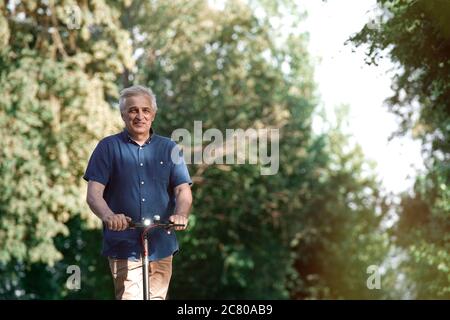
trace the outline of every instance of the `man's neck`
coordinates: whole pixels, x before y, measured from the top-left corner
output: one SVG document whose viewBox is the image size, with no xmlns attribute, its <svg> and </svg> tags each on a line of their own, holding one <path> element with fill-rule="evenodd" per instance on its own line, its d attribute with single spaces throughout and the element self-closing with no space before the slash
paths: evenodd
<svg viewBox="0 0 450 320">
<path fill-rule="evenodd" d="M 130 138 L 141 146 L 150 138 L 151 134 L 152 133 L 148 132 L 144 134 L 132 134 L 128 132 Z"/>
</svg>

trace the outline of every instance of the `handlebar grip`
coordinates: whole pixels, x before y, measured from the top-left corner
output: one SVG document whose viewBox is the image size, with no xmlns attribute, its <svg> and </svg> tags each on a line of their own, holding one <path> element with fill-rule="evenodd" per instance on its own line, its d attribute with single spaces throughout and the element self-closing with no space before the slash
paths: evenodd
<svg viewBox="0 0 450 320">
<path fill-rule="evenodd" d="M 140 222 L 136 222 L 132 221 L 128 223 L 128 228 L 143 228 L 145 227 L 144 223 Z"/>
<path fill-rule="evenodd" d="M 186 226 L 183 224 L 176 224 L 172 222 L 169 221 L 165 222 L 157 222 L 153 224 L 147 225 L 149 224 L 145 224 L 142 222 L 138 222 L 133 221 L 129 222 L 129 228 L 145 228 L 153 225 L 154 226 L 165 228 L 182 227 Z"/>
<path fill-rule="evenodd" d="M 154 225 L 158 227 L 160 227 L 166 229 L 171 229 L 175 227 L 183 227 L 186 225 L 182 224 L 176 224 L 172 222 L 168 221 L 170 222 L 163 222 L 155 223 Z"/>
<path fill-rule="evenodd" d="M 170 222 L 168 226 L 171 227 L 183 227 L 186 225 L 182 224 L 177 224 Z"/>
</svg>

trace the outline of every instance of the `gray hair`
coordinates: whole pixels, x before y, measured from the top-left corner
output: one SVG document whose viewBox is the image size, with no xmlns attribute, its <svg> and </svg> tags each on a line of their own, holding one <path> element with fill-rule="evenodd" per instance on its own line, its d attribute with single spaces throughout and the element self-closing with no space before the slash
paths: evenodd
<svg viewBox="0 0 450 320">
<path fill-rule="evenodd" d="M 120 111 L 122 114 L 125 110 L 125 99 L 130 97 L 137 96 L 145 96 L 150 99 L 152 109 L 156 114 L 158 107 L 157 109 L 156 97 L 151 89 L 140 85 L 134 85 L 132 86 L 124 89 L 120 92 L 119 103 Z"/>
</svg>

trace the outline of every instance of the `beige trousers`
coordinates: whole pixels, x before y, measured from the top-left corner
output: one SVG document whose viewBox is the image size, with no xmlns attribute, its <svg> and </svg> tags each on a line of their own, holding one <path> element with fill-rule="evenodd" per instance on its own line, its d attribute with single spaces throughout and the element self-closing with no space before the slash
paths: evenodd
<svg viewBox="0 0 450 320">
<path fill-rule="evenodd" d="M 114 283 L 115 293 L 116 300 L 143 300 L 142 260 L 138 261 L 130 261 L 126 259 L 118 259 L 108 258 L 111 271 Z M 172 260 L 173 256 L 168 257 L 160 260 L 150 262 L 149 266 L 150 300 L 165 300 L 166 298 L 172 273 Z"/>
</svg>

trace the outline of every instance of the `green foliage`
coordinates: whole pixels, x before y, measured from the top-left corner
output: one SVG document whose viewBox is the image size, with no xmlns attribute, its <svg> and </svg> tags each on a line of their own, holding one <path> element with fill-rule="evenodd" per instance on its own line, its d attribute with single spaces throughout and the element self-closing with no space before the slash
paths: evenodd
<svg viewBox="0 0 450 320">
<path fill-rule="evenodd" d="M 400 218 L 393 234 L 397 244 L 407 252 L 409 258 L 403 262 L 400 270 L 406 274 L 411 286 L 412 296 L 423 299 L 430 298 L 450 298 L 449 252 L 450 210 L 449 194 L 450 170 L 449 164 L 450 143 L 450 2 L 445 0 L 427 1 L 392 1 L 378 0 L 379 5 L 384 11 L 375 24 L 368 24 L 355 36 L 351 39 L 356 45 L 367 44 L 369 49 L 367 53 L 369 62 L 376 62 L 381 56 L 386 54 L 400 66 L 393 80 L 394 95 L 388 101 L 390 108 L 402 121 L 399 133 L 411 132 L 413 136 L 422 139 L 427 172 L 419 175 L 411 193 L 402 195 L 402 202 L 398 209 Z"/>
<path fill-rule="evenodd" d="M 258 167 L 245 166 L 193 166 L 195 205 L 193 213 L 195 224 L 182 239 L 182 251 L 177 259 L 171 296 L 177 298 L 265 298 L 378 297 L 366 288 L 366 268 L 373 263 L 381 263 L 387 250 L 386 237 L 377 233 L 381 218 L 375 216 L 375 208 L 381 200 L 376 191 L 378 187 L 371 178 L 360 179 L 363 159 L 360 150 L 343 155 L 340 151 L 348 142 L 343 138 L 313 137 L 311 133 L 312 116 L 315 106 L 312 71 L 305 45 L 305 36 L 294 34 L 281 36 L 266 19 L 257 19 L 247 6 L 232 1 L 221 11 L 214 10 L 201 1 L 193 1 L 188 8 L 175 3 L 159 5 L 139 3 L 128 16 L 130 27 L 141 21 L 139 32 L 148 36 L 143 40 L 133 39 L 137 47 L 152 48 L 137 61 L 136 83 L 146 83 L 155 89 L 161 109 L 155 124 L 159 131 L 168 134 L 175 128 L 186 128 L 192 132 L 193 120 L 202 120 L 205 128 L 219 128 L 223 133 L 226 128 L 252 128 L 271 127 L 280 128 L 280 172 L 273 176 L 260 176 Z M 341 166 L 333 173 L 330 154 L 343 158 L 338 161 Z M 283 62 L 289 64 L 289 72 L 282 70 Z M 347 199 L 354 196 L 356 205 Z M 156 12 L 149 19 L 148 12 Z"/>
<path fill-rule="evenodd" d="M 450 221 L 449 217 L 450 209 L 449 191 L 444 181 L 449 175 L 449 166 L 438 163 L 430 169 L 425 176 L 419 176 L 415 184 L 413 196 L 404 194 L 399 210 L 401 215 L 395 234 L 398 240 L 398 244 L 408 252 L 409 258 L 403 263 L 403 267 L 407 270 L 417 299 L 448 299 L 450 295 L 450 273 L 448 267 L 450 263 Z"/>
<path fill-rule="evenodd" d="M 368 277 L 367 268 L 372 265 L 382 266 L 390 248 L 389 240 L 381 225 L 388 209 L 385 198 L 379 194 L 379 184 L 373 174 L 373 169 L 364 158 L 361 148 L 357 145 L 353 145 L 349 136 L 343 133 L 345 129 L 342 122 L 348 115 L 342 106 L 338 111 L 337 124 L 323 133 L 319 144 L 310 147 L 315 167 L 310 173 L 303 171 L 301 175 L 292 175 L 292 180 L 301 182 L 299 188 L 291 188 L 289 199 L 298 198 L 301 204 L 299 218 L 301 222 L 297 226 L 290 244 L 295 256 L 295 265 L 300 275 L 295 275 L 290 284 L 292 297 L 303 299 L 375 299 L 387 297 L 388 293 L 392 288 L 392 283 L 383 280 L 382 290 L 368 290 L 366 283 Z"/>
<path fill-rule="evenodd" d="M 203 121 L 204 130 L 216 127 L 224 133 L 227 128 L 255 128 L 272 127 L 281 128 L 283 137 L 291 134 L 286 125 L 293 112 L 303 113 L 304 118 L 299 120 L 300 126 L 305 128 L 304 139 L 297 143 L 301 145 L 307 143 L 312 106 L 308 101 L 311 97 L 311 76 L 303 39 L 291 39 L 291 49 L 277 49 L 270 36 L 268 23 L 255 18 L 250 8 L 237 2 L 229 2 L 222 12 L 211 8 L 203 1 L 192 1 L 188 7 L 177 3 L 161 4 L 155 9 L 152 4 L 141 3 L 130 16 L 140 21 L 139 13 L 146 12 L 145 18 L 140 26 L 140 32 L 149 35 L 136 46 L 152 48 L 148 55 L 143 55 L 138 61 L 139 70 L 136 76 L 136 83 L 146 83 L 156 91 L 161 108 L 155 124 L 158 131 L 168 135 L 176 128 L 186 128 L 192 132 L 194 120 Z M 261 177 L 259 166 L 241 165 L 191 166 L 194 182 L 195 207 L 192 214 L 195 218 L 195 224 L 182 239 L 182 250 L 176 262 L 171 296 L 175 298 L 289 298 L 285 283 L 288 272 L 293 272 L 289 249 L 284 239 L 277 204 L 282 193 L 285 176 L 280 173 L 274 176 Z M 299 68 L 293 69 L 291 79 L 280 71 L 280 65 L 288 55 L 297 62 L 297 55 Z M 280 154 L 282 166 L 289 165 L 284 149 Z M 294 90 L 294 86 L 303 83 L 300 90 Z M 155 14 L 149 18 L 148 11 Z"/>
<path fill-rule="evenodd" d="M 402 121 L 401 132 L 412 129 L 414 135 L 432 142 L 435 149 L 441 149 L 447 153 L 450 151 L 448 139 L 443 138 L 450 133 L 449 110 L 450 92 L 450 3 L 445 0 L 428 1 L 422 0 L 393 1 L 379 0 L 379 6 L 384 9 L 384 14 L 377 18 L 378 22 L 367 25 L 355 36 L 351 39 L 356 45 L 367 44 L 368 48 L 367 54 L 369 63 L 376 63 L 383 55 L 387 55 L 400 66 L 393 80 L 393 88 L 396 94 L 388 100 L 391 110 L 400 116 Z M 414 105 L 419 102 L 418 113 L 414 109 Z"/>
<path fill-rule="evenodd" d="M 70 231 L 67 223 L 70 218 L 82 216 L 87 226 L 92 227 L 98 222 L 93 219 L 84 201 L 86 186 L 81 178 L 91 151 L 98 139 L 106 134 L 114 132 L 120 125 L 118 117 L 105 100 L 108 90 L 117 91 L 114 81 L 116 76 L 123 68 L 111 69 L 105 62 L 121 65 L 130 65 L 128 61 L 115 52 L 127 53 L 126 32 L 118 29 L 114 20 L 118 17 L 101 1 L 91 2 L 89 6 L 84 2 L 62 2 L 57 6 L 52 2 L 25 1 L 14 4 L 10 2 L 0 4 L 3 41 L 0 53 L 0 93 L 3 97 L 0 103 L 0 160 L 0 180 L 2 192 L 0 196 L 0 263 L 2 267 L 17 266 L 17 277 L 34 268 L 33 263 L 42 264 L 51 268 L 64 256 L 55 246 L 55 236 L 68 236 Z M 70 17 L 60 8 L 66 5 L 78 8 L 84 12 L 78 28 L 72 28 L 66 24 Z M 1 273 L 0 286 L 4 287 L 11 278 Z"/>
<path fill-rule="evenodd" d="M 386 237 L 379 228 L 385 212 L 374 176 L 364 176 L 362 153 L 357 147 L 346 150 L 349 140 L 336 129 L 318 136 L 312 135 L 311 124 L 316 104 L 312 68 L 306 48 L 306 36 L 302 34 L 284 34 L 272 26 L 269 17 L 279 14 L 280 7 L 261 2 L 267 15 L 258 18 L 253 11 L 259 4 L 228 1 L 223 9 L 211 7 L 207 1 L 99 1 L 60 1 L 57 6 L 33 1 L 1 7 L 0 34 L 3 45 L 0 57 L 0 92 L 4 98 L 0 103 L 1 146 L 0 244 L 6 249 L 0 253 L 0 296 L 8 298 L 30 298 L 47 299 L 112 298 L 111 280 L 106 262 L 99 255 L 101 231 L 92 229 L 96 221 L 84 203 L 85 184 L 81 179 L 89 155 L 98 139 L 119 129 L 120 116 L 107 105 L 117 99 L 117 88 L 134 82 L 151 86 L 158 97 L 159 113 L 155 122 L 156 132 L 169 136 L 175 128 L 185 128 L 192 132 L 194 121 L 203 121 L 203 129 L 280 128 L 280 169 L 275 176 L 262 176 L 258 165 L 192 165 L 194 205 L 189 232 L 180 233 L 181 250 L 175 261 L 170 298 L 237 298 L 270 299 L 303 298 L 380 298 L 385 292 L 372 292 L 366 288 L 367 266 L 382 263 L 388 247 Z M 66 268 L 73 263 L 81 267 L 81 291 L 71 292 L 65 288 Z M 137 54 L 136 66 L 132 60 L 132 53 Z M 73 14 L 79 9 L 82 13 L 80 18 Z"/>
</svg>

